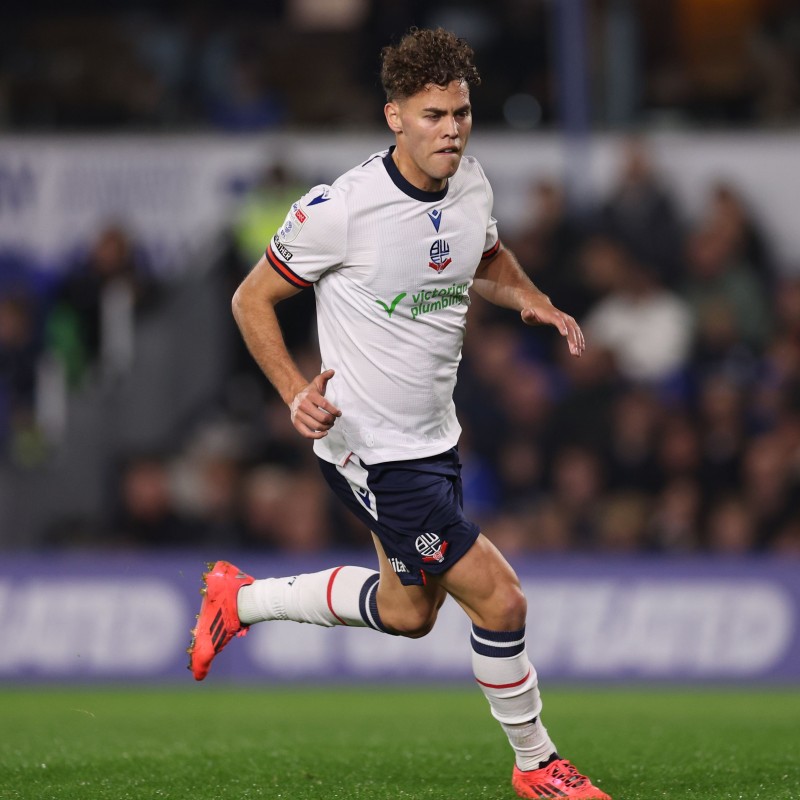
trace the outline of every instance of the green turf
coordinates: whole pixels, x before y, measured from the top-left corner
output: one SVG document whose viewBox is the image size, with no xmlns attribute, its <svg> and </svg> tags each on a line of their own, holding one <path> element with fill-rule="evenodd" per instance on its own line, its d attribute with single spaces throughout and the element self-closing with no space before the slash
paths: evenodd
<svg viewBox="0 0 800 800">
<path fill-rule="evenodd" d="M 243 798 L 398 800 L 466 798 L 512 800 L 510 752 L 481 695 L 473 689 L 381 690 L 377 688 L 308 690 L 221 689 L 205 684 L 178 690 L 51 690 L 0 690 L 0 799 L 136 800 Z M 561 750 L 617 800 L 652 800 L 656 798 L 796 800 L 800 795 L 800 693 L 787 691 L 726 691 L 572 690 L 548 690 L 545 720 Z"/>
</svg>

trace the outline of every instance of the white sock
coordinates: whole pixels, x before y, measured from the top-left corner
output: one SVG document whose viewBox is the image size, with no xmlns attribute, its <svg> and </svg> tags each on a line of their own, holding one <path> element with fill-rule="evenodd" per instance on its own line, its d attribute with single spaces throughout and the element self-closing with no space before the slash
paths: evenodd
<svg viewBox="0 0 800 800">
<path fill-rule="evenodd" d="M 524 636 L 525 630 L 500 632 L 492 631 L 473 625 L 471 638 L 473 673 L 490 705 L 492 715 L 500 722 L 515 753 L 517 767 L 522 770 L 536 769 L 553 755 L 556 749 L 539 718 L 542 706 L 536 671 L 528 659 L 525 649 Z"/>
<path fill-rule="evenodd" d="M 385 632 L 377 608 L 377 589 L 380 573 L 362 567 L 343 566 L 316 573 L 287 577 L 256 580 L 253 584 L 241 588 L 237 596 L 237 607 L 240 620 L 247 625 L 268 620 L 288 620 L 330 627 L 337 625 L 369 627 Z"/>
</svg>

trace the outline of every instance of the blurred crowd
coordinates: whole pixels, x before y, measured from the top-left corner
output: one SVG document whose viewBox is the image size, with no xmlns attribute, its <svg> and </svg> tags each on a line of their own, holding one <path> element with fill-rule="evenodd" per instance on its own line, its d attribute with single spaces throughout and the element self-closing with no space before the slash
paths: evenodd
<svg viewBox="0 0 800 800">
<path fill-rule="evenodd" d="M 800 275 L 777 271 L 763 233 L 735 187 L 722 183 L 709 187 L 707 204 L 700 219 L 687 221 L 662 184 L 639 143 L 630 144 L 616 191 L 586 219 L 570 219 L 560 187 L 545 182 L 533 188 L 531 224 L 518 238 L 505 241 L 518 255 L 536 283 L 581 321 L 588 343 L 584 357 L 573 359 L 554 334 L 526 330 L 492 309 L 477 309 L 480 322 L 469 331 L 459 397 L 467 432 L 465 454 L 468 474 L 474 471 L 479 507 L 489 535 L 509 550 L 689 553 L 800 552 Z"/>
<path fill-rule="evenodd" d="M 40 2 L 21 6 L 6 14 L 0 30 L 0 130 L 197 130 L 256 131 L 280 126 L 359 125 L 380 121 L 381 99 L 377 72 L 379 49 L 411 25 L 450 27 L 472 43 L 484 80 L 479 110 L 483 121 L 520 127 L 551 126 L 559 121 L 557 28 L 559 4 L 544 0 L 281 0 L 230 0 L 226 3 L 137 0 L 81 0 L 68 5 Z M 600 127 L 636 124 L 778 126 L 796 124 L 800 115 L 800 6 L 791 0 L 587 0 L 583 5 L 593 124 Z"/>
<path fill-rule="evenodd" d="M 460 445 L 467 511 L 506 552 L 726 553 L 800 553 L 800 265 L 777 266 L 758 220 L 735 185 L 710 185 L 703 213 L 692 219 L 675 202 L 640 140 L 627 144 L 615 190 L 590 209 L 572 212 L 560 184 L 545 180 L 531 187 L 526 226 L 503 238 L 539 287 L 581 322 L 589 345 L 580 360 L 569 356 L 563 341 L 552 330 L 524 327 L 516 315 L 473 298 L 455 400 L 464 431 Z M 335 502 L 320 476 L 309 444 L 295 433 L 286 408 L 251 361 L 227 313 L 231 344 L 216 401 L 166 450 L 116 453 L 109 481 L 109 504 L 93 518 L 57 521 L 44 536 L 53 545 L 170 546 L 206 544 L 301 551 L 369 545 L 367 531 Z M 23 464 L 46 458 L 36 405 L 37 368 L 52 361 L 71 388 L 124 370 L 139 319 L 156 313 L 168 288 L 154 281 L 125 231 L 110 227 L 60 280 L 27 292 L 3 291 L 0 306 L 0 415 L 4 460 Z M 276 229 L 296 188 L 282 169 L 276 167 L 240 209 L 215 268 L 226 286 L 218 301 L 227 307 L 235 287 L 258 256 L 259 241 Z M 295 296 L 278 307 L 287 341 L 308 376 L 318 371 L 311 291 Z"/>
<path fill-rule="evenodd" d="M 576 360 L 552 331 L 525 328 L 515 315 L 473 300 L 457 393 L 468 512 L 506 552 L 800 553 L 800 263 L 775 264 L 771 245 L 740 187 L 724 182 L 710 185 L 703 213 L 691 215 L 677 204 L 641 142 L 628 143 L 614 191 L 588 207 L 574 208 L 560 183 L 548 179 L 531 186 L 525 225 L 500 234 L 538 285 L 584 326 L 589 349 Z M 0 131 L 246 131 L 328 126 L 363 128 L 381 121 L 378 50 L 411 24 L 451 27 L 473 44 L 484 81 L 475 102 L 482 125 L 559 128 L 554 24 L 557 4 L 545 1 L 369 0 L 231 0 L 227 4 L 80 0 L 66 12 L 58 4 L 36 3 L 8 14 L 0 28 Z M 231 294 L 304 186 L 277 163 L 242 203 L 214 267 L 230 348 L 214 399 L 188 419 L 162 447 L 109 453 L 107 503 L 94 514 L 53 520 L 39 538 L 55 546 L 172 546 L 204 544 L 306 551 L 368 544 L 365 529 L 339 508 L 321 479 L 309 445 L 294 432 L 286 410 L 256 368 L 235 331 L 228 309 Z M 592 128 L 679 125 L 788 127 L 800 121 L 800 5 L 790 0 L 589 0 L 586 4 Z M 0 469 L 41 470 L 57 456 L 71 397 L 88 385 L 116 385 L 130 370 L 142 321 L 159 316 L 181 286 L 159 282 L 124 220 L 103 230 L 62 268 L 42 274 L 0 247 Z M 309 377 L 318 370 L 311 291 L 282 303 L 280 315 L 287 340 Z"/>
</svg>

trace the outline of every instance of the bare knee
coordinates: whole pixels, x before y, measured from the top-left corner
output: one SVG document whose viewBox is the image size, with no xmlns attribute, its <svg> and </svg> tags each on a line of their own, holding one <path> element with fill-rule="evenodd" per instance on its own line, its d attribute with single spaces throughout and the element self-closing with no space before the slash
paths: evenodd
<svg viewBox="0 0 800 800">
<path fill-rule="evenodd" d="M 527 599 L 517 583 L 508 583 L 500 587 L 498 587 L 492 595 L 490 602 L 486 603 L 477 615 L 480 620 L 476 620 L 477 624 L 490 630 L 503 631 L 518 630 L 525 626 L 527 614 Z"/>
<path fill-rule="evenodd" d="M 407 610 L 395 616 L 389 615 L 388 619 L 383 619 L 384 624 L 394 633 L 405 637 L 414 639 L 421 638 L 429 633 L 433 628 L 436 622 L 438 607 L 431 609 L 417 609 Z"/>
<path fill-rule="evenodd" d="M 501 608 L 501 612 L 507 621 L 504 627 L 505 630 L 517 630 L 521 628 L 525 625 L 527 614 L 527 600 L 520 586 L 514 584 L 509 586 L 504 593 L 503 602 Z"/>
</svg>

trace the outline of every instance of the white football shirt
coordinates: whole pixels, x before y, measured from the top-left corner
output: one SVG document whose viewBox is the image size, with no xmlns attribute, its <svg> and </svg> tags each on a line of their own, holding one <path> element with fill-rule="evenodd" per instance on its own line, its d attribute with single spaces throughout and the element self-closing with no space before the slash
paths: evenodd
<svg viewBox="0 0 800 800">
<path fill-rule="evenodd" d="M 322 369 L 336 370 L 325 396 L 343 412 L 325 438 L 314 442 L 315 453 L 331 463 L 344 464 L 353 452 L 368 464 L 425 457 L 442 453 L 457 443 L 461 430 L 456 417 L 453 396 L 465 329 L 470 287 L 482 258 L 491 258 L 500 247 L 492 206 L 493 192 L 477 160 L 464 156 L 458 170 L 441 192 L 422 192 L 403 178 L 391 157 L 392 149 L 376 154 L 329 185 L 317 185 L 291 207 L 285 221 L 265 251 L 272 267 L 294 286 L 315 288 Z"/>
</svg>

